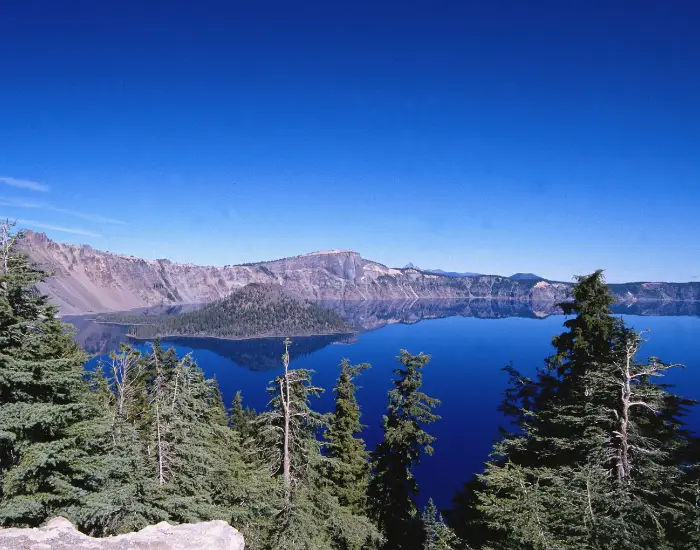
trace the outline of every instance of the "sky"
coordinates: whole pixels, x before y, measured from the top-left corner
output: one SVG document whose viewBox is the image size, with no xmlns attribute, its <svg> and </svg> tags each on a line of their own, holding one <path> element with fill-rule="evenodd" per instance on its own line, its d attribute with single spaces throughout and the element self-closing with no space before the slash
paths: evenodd
<svg viewBox="0 0 700 550">
<path fill-rule="evenodd" d="M 560 281 L 604 267 L 610 282 L 646 280 L 700 281 L 700 23 L 698 2 L 361 2 L 53 2 L 0 0 L 0 214 L 62 242 L 85 243 L 102 250 L 189 263 L 223 265 L 277 258 L 326 249 L 356 249 L 363 257 L 391 265 L 503 274 L 531 272 Z"/>
</svg>

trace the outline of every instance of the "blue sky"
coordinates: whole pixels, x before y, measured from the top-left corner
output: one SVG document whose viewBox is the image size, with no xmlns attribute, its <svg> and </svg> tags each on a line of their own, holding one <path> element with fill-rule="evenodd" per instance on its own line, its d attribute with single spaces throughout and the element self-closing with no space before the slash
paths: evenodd
<svg viewBox="0 0 700 550">
<path fill-rule="evenodd" d="M 507 274 L 526 270 L 563 281 L 602 266 L 611 280 L 700 280 L 700 6 L 691 2 L 417 2 L 278 3 L 2 2 L 0 8 L 0 212 L 56 239 L 134 255 L 220 265 L 282 257 L 321 249 L 350 248 L 382 263 Z"/>
</svg>

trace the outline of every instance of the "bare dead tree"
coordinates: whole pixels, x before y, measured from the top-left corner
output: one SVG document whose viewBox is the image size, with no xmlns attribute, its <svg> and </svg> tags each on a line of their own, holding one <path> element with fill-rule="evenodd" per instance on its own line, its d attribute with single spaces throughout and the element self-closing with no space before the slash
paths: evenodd
<svg viewBox="0 0 700 550">
<path fill-rule="evenodd" d="M 135 391 L 135 384 L 140 372 L 140 354 L 131 350 L 123 348 L 120 354 L 110 354 L 112 377 L 117 400 L 117 416 L 126 420 L 128 419 L 128 412 L 125 412 L 125 407 Z"/>
<path fill-rule="evenodd" d="M 622 376 L 619 382 L 621 388 L 618 427 L 614 434 L 619 444 L 616 455 L 616 467 L 618 479 L 622 481 L 629 480 L 632 469 L 632 458 L 635 453 L 650 455 L 657 454 L 661 451 L 640 437 L 634 442 L 631 434 L 633 419 L 633 409 L 642 408 L 659 415 L 661 402 L 658 397 L 658 393 L 645 388 L 642 383 L 650 378 L 663 376 L 665 371 L 681 365 L 677 364 L 665 364 L 652 357 L 647 364 L 637 364 L 635 358 L 641 344 L 645 341 L 641 334 L 634 333 L 629 336 L 625 343 L 625 351 L 623 360 L 616 364 Z"/>
<path fill-rule="evenodd" d="M 272 411 L 269 417 L 273 423 L 271 427 L 274 431 L 276 421 L 280 421 L 281 425 L 282 449 L 281 456 L 283 483 L 288 499 L 292 486 L 300 480 L 295 478 L 295 472 L 301 472 L 305 462 L 304 431 L 318 422 L 313 411 L 307 405 L 307 395 L 319 395 L 323 390 L 319 387 L 312 386 L 310 371 L 303 369 L 294 370 L 289 369 L 290 357 L 289 352 L 290 338 L 284 340 L 285 351 L 282 358 L 285 373 L 277 379 L 277 383 L 279 395 L 279 407 L 277 411 Z"/>
<path fill-rule="evenodd" d="M 283 415 L 283 479 L 285 489 L 288 493 L 291 486 L 291 470 L 290 447 L 290 431 L 291 409 L 290 380 L 289 363 L 290 363 L 289 348 L 291 340 L 287 337 L 284 341 L 285 351 L 282 357 L 284 369 L 284 375 L 279 379 L 280 395 L 280 399 Z"/>
<path fill-rule="evenodd" d="M 12 248 L 16 242 L 17 236 L 13 229 L 17 223 L 6 218 L 5 220 L 0 220 L 0 268 L 1 266 L 4 274 L 9 273 L 9 261 Z"/>
</svg>

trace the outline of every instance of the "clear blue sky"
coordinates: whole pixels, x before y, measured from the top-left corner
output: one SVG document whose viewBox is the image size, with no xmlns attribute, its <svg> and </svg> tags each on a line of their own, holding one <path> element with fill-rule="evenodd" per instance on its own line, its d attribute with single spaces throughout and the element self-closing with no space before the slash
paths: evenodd
<svg viewBox="0 0 700 550">
<path fill-rule="evenodd" d="M 525 270 L 561 280 L 603 266 L 610 280 L 700 280 L 700 5 L 696 2 L 279 2 L 145 2 L 12 2 L 0 1 L 0 212 L 61 241 L 86 243 L 111 251 L 197 263 L 226 264 L 282 257 L 327 248 L 350 248 L 382 263 L 507 274 Z"/>
</svg>

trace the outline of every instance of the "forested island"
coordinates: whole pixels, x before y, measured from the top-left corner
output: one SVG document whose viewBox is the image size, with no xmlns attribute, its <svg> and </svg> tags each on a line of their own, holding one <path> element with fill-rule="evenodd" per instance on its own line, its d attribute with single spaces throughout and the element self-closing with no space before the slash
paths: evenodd
<svg viewBox="0 0 700 550">
<path fill-rule="evenodd" d="M 159 521 L 188 522 L 222 518 L 243 532 L 248 549 L 369 550 L 613 550 L 692 550 L 700 547 L 699 444 L 684 424 L 684 415 L 694 403 L 673 393 L 660 377 L 674 366 L 655 358 L 640 362 L 637 355 L 645 336 L 629 329 L 610 309 L 614 301 L 600 271 L 578 279 L 571 303 L 563 305 L 568 315 L 563 332 L 552 341 L 554 349 L 534 378 L 524 377 L 511 366 L 502 408 L 513 422 L 496 443 L 482 473 L 465 472 L 452 508 L 441 514 L 431 502 L 419 510 L 415 466 L 442 443 L 430 434 L 430 425 L 439 421 L 439 401 L 422 391 L 423 371 L 431 368 L 429 355 L 400 349 L 382 423 L 383 439 L 370 450 L 361 437 L 363 420 L 356 396 L 358 378 L 371 365 L 342 362 L 338 367 L 334 411 L 325 415 L 314 409 L 314 400 L 324 389 L 313 384 L 313 372 L 293 365 L 288 352 L 294 341 L 285 339 L 279 375 L 269 382 L 270 401 L 263 411 L 250 410 L 239 392 L 228 410 L 214 379 L 207 379 L 190 354 L 181 358 L 155 341 L 147 353 L 125 346 L 95 371 L 85 370 L 86 356 L 36 286 L 47 274 L 33 266 L 17 247 L 18 237 L 6 223 L 0 248 L 0 526 L 36 526 L 57 515 L 66 516 L 85 532 L 101 536 L 134 530 Z M 453 436 L 469 439 L 471 418 L 465 418 L 463 432 Z"/>
<path fill-rule="evenodd" d="M 350 333 L 351 329 L 339 315 L 312 302 L 295 298 L 287 294 L 279 285 L 252 283 L 232 292 L 229 296 L 205 305 L 201 308 L 173 315 L 150 315 L 114 314 L 101 316 L 103 320 L 133 325 L 129 334 L 135 338 L 150 339 L 155 337 L 172 336 L 210 337 L 234 339 L 256 338 L 278 336 L 301 336 L 343 334 Z"/>
</svg>

